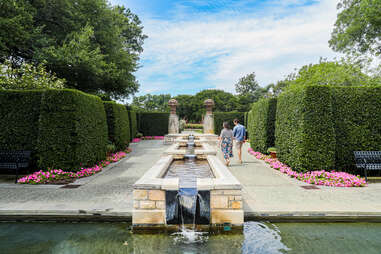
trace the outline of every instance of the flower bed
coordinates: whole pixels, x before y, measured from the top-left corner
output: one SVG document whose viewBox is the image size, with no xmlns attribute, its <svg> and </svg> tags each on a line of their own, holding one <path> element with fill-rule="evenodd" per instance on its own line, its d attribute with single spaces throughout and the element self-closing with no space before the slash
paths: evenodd
<svg viewBox="0 0 381 254">
<path fill-rule="evenodd" d="M 267 163 L 273 168 L 291 177 L 310 184 L 329 186 L 340 187 L 363 187 L 367 186 L 365 179 L 345 172 L 327 171 L 323 170 L 317 171 L 311 171 L 304 173 L 300 173 L 293 171 L 290 167 L 276 159 L 274 159 L 267 155 L 263 154 L 259 152 L 255 152 L 252 148 L 248 148 L 248 152 L 253 155 L 258 159 L 264 160 Z"/>
<path fill-rule="evenodd" d="M 164 136 L 144 136 L 140 138 L 136 138 L 132 139 L 132 143 L 138 143 L 142 140 L 163 140 L 164 138 Z"/>
<path fill-rule="evenodd" d="M 77 179 L 93 175 L 101 171 L 106 166 L 110 164 L 118 161 L 127 156 L 127 154 L 131 152 L 131 148 L 127 148 L 125 151 L 121 151 L 116 153 L 109 154 L 106 160 L 100 162 L 96 165 L 92 167 L 88 168 L 82 168 L 76 172 L 68 172 L 61 169 L 49 169 L 46 171 L 41 170 L 21 178 L 16 181 L 21 184 L 64 184 L 68 183 L 73 182 Z"/>
</svg>

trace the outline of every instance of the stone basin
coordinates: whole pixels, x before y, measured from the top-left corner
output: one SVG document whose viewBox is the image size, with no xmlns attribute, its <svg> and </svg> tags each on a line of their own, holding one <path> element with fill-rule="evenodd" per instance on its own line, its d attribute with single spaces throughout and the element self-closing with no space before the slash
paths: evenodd
<svg viewBox="0 0 381 254">
<path fill-rule="evenodd" d="M 160 229 L 168 227 L 166 219 L 166 204 L 169 202 L 166 200 L 167 192 L 180 191 L 179 178 L 164 178 L 170 166 L 175 159 L 175 155 L 165 155 L 133 185 L 134 190 L 133 192 L 134 204 L 133 217 L 132 221 L 134 230 Z M 204 178 L 197 178 L 196 188 L 200 192 L 207 192 L 210 197 L 210 227 L 223 227 L 227 225 L 234 228 L 242 228 L 243 222 L 242 186 L 238 180 L 233 176 L 225 165 L 214 155 L 206 155 L 206 161 L 209 165 L 214 177 Z"/>
</svg>

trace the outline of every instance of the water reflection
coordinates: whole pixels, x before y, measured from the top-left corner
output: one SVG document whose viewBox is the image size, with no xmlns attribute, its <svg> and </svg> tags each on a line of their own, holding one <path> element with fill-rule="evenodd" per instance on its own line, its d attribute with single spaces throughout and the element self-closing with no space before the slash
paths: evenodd
<svg viewBox="0 0 381 254">
<path fill-rule="evenodd" d="M 0 223 L 0 254 L 43 253 L 74 254 L 79 253 L 121 253 L 148 254 L 169 253 L 173 254 L 198 253 L 207 254 L 242 253 L 246 254 L 257 253 L 369 253 L 381 253 L 381 224 L 363 223 L 332 224 L 322 223 L 280 223 L 276 224 L 253 222 L 246 222 L 244 228 L 244 234 L 222 235 L 215 235 L 192 232 L 179 233 L 170 235 L 162 234 L 145 235 L 139 234 L 133 234 L 128 231 L 128 224 L 90 223 L 65 224 L 55 223 Z"/>
</svg>

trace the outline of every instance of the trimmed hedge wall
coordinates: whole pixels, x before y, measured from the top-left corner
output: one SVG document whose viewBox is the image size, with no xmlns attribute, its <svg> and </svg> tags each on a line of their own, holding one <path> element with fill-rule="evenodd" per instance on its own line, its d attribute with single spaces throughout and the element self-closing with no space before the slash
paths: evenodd
<svg viewBox="0 0 381 254">
<path fill-rule="evenodd" d="M 32 150 L 31 166 L 46 170 L 48 167 L 69 170 L 78 169 L 79 166 L 91 166 L 106 157 L 107 133 L 106 117 L 102 101 L 97 97 L 74 90 L 64 89 L 66 90 L 31 90 L 17 91 L 7 90 L 0 91 L 0 149 L 9 150 Z"/>
<path fill-rule="evenodd" d="M 366 151 L 381 150 L 381 87 L 343 87 L 309 86 L 302 88 L 290 90 L 280 95 L 278 100 L 276 122 L 276 145 L 278 158 L 295 169 L 302 171 L 306 170 L 329 169 L 348 171 L 356 170 L 353 151 L 360 150 Z"/>
<path fill-rule="evenodd" d="M 215 112 L 213 113 L 214 117 L 214 131 L 216 135 L 220 135 L 220 133 L 222 129 L 223 122 L 227 121 L 232 129 L 234 127 L 233 120 L 237 118 L 240 122 L 242 124 L 244 124 L 244 116 L 245 112 Z"/>
<path fill-rule="evenodd" d="M 107 132 L 107 123 L 106 116 L 103 104 L 100 98 L 96 96 L 86 94 L 76 90 L 64 89 L 66 90 L 46 90 L 42 96 L 39 126 L 38 151 L 39 157 L 38 164 L 41 169 L 52 168 L 59 168 L 67 170 L 77 170 L 79 165 L 86 166 L 91 166 L 98 162 L 106 158 Z"/>
<path fill-rule="evenodd" d="M 137 133 L 137 116 L 136 112 L 132 110 L 128 110 L 129 117 L 130 129 L 130 140 L 131 140 L 136 137 Z"/>
<path fill-rule="evenodd" d="M 277 154 L 280 160 L 295 169 L 301 171 L 327 169 L 332 169 L 335 165 L 335 134 L 331 101 L 332 97 L 331 89 L 326 86 L 309 86 L 307 87 L 293 89 L 281 94 L 278 99 L 276 117 L 276 129 L 275 131 Z"/>
<path fill-rule="evenodd" d="M 0 150 L 33 150 L 31 163 L 30 167 L 36 167 L 37 156 L 36 151 L 39 130 L 37 129 L 40 113 L 42 91 L 32 91 L 26 90 L 22 91 L 18 90 L 0 90 Z"/>
<path fill-rule="evenodd" d="M 143 134 L 145 136 L 163 136 L 167 134 L 168 132 L 169 117 L 169 113 L 147 112 L 142 112 L 138 114 L 139 121 L 138 119 L 139 125 L 139 132 Z"/>
<path fill-rule="evenodd" d="M 104 106 L 107 118 L 108 132 L 108 138 L 111 142 L 115 144 L 115 145 L 118 150 L 122 150 L 126 148 L 129 144 L 130 140 L 130 127 L 129 114 L 127 110 L 124 105 L 118 104 L 114 102 L 104 101 Z"/>
<path fill-rule="evenodd" d="M 353 151 L 381 151 L 381 87 L 338 87 L 333 89 L 334 100 L 332 100 L 334 116 L 336 140 L 336 161 L 335 168 L 342 170 L 355 169 L 355 167 Z"/>
<path fill-rule="evenodd" d="M 275 146 L 275 126 L 276 110 L 277 100 L 274 98 L 263 98 L 253 104 L 250 112 L 252 120 L 249 129 L 249 134 L 250 144 L 253 149 L 262 153 L 267 153 L 267 148 Z"/>
</svg>

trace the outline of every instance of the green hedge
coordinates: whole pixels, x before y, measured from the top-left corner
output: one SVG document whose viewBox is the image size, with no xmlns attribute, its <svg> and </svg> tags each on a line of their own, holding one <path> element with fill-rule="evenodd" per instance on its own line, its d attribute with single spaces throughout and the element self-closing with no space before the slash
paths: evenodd
<svg viewBox="0 0 381 254">
<path fill-rule="evenodd" d="M 66 90 L 46 90 L 43 94 L 41 102 L 41 107 L 39 125 L 39 134 L 37 151 L 39 155 L 38 166 L 43 169 L 49 168 L 61 168 L 67 170 L 77 170 L 79 165 L 86 166 L 92 166 L 97 162 L 104 159 L 106 155 L 107 135 L 107 125 L 106 116 L 103 104 L 99 97 L 86 94 L 76 90 L 64 89 Z"/>
<path fill-rule="evenodd" d="M 141 133 L 145 136 L 163 136 L 167 134 L 168 132 L 169 117 L 169 113 L 146 112 L 145 112 L 140 112 L 142 113 L 137 114 L 138 118 L 139 126 L 138 128 L 140 133 Z"/>
<path fill-rule="evenodd" d="M 334 99 L 332 100 L 334 116 L 336 140 L 336 163 L 335 168 L 342 170 L 355 169 L 353 151 L 381 151 L 381 87 L 340 87 L 338 88 L 333 88 Z"/>
<path fill-rule="evenodd" d="M 108 132 L 108 138 L 111 142 L 115 144 L 117 150 L 121 150 L 125 149 L 128 145 L 130 141 L 130 126 L 129 115 L 127 110 L 124 105 L 118 104 L 114 102 L 104 101 L 104 106 L 107 118 Z"/>
<path fill-rule="evenodd" d="M 229 123 L 230 127 L 232 128 L 234 127 L 233 120 L 237 118 L 240 122 L 242 124 L 244 124 L 244 112 L 215 112 L 213 113 L 214 117 L 214 131 L 216 135 L 220 135 L 220 133 L 223 127 L 222 126 L 225 121 Z"/>
<path fill-rule="evenodd" d="M 248 125 L 248 120 L 249 114 L 248 116 L 249 112 L 245 112 L 244 115 L 244 125 L 247 129 Z"/>
<path fill-rule="evenodd" d="M 37 156 L 36 151 L 39 130 L 38 129 L 38 124 L 40 113 L 42 91 L 32 91 L 26 90 L 22 91 L 18 90 L 0 90 L 0 150 L 33 150 L 31 167 L 36 167 Z"/>
<path fill-rule="evenodd" d="M 131 140 L 136 137 L 137 133 L 137 113 L 133 110 L 128 110 L 130 126 L 130 140 Z"/>
<path fill-rule="evenodd" d="M 332 101 L 332 93 L 330 88 L 326 86 L 309 86 L 307 87 L 293 89 L 283 93 L 279 96 L 277 104 L 276 121 L 276 129 L 275 131 L 277 154 L 280 160 L 295 169 L 300 171 L 326 169 L 332 169 L 335 165 L 335 134 L 331 101 Z"/>
<path fill-rule="evenodd" d="M 277 100 L 274 98 L 263 98 L 252 105 L 252 108 L 250 112 L 250 117 L 252 118 L 250 126 L 248 127 L 249 133 L 250 144 L 253 149 L 262 153 L 267 153 L 267 148 L 275 146 L 275 124 L 276 110 Z"/>
<path fill-rule="evenodd" d="M 188 123 L 186 124 L 185 124 L 184 128 L 187 129 L 203 129 L 203 124 L 198 124 Z"/>
</svg>

